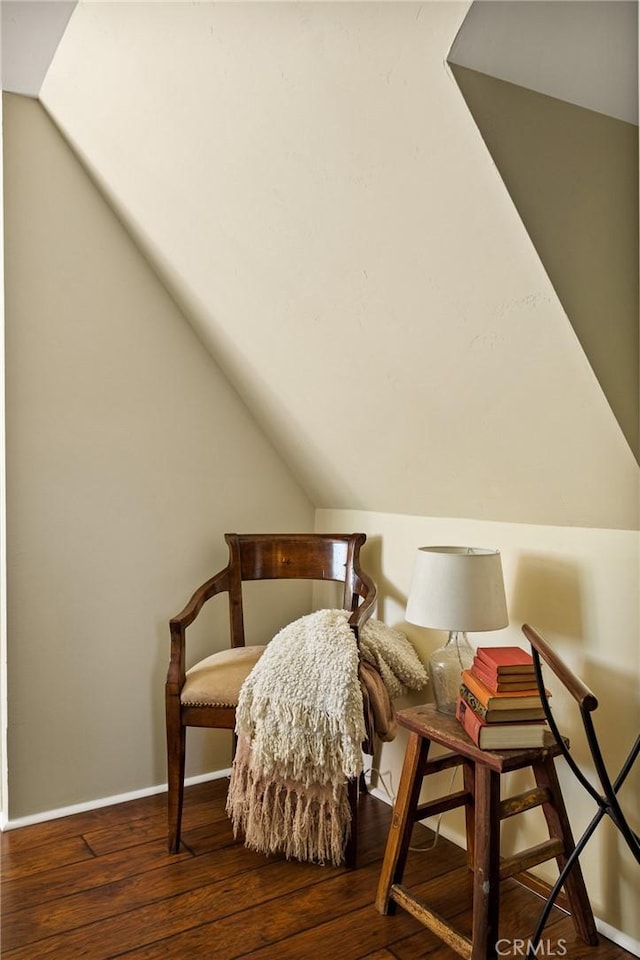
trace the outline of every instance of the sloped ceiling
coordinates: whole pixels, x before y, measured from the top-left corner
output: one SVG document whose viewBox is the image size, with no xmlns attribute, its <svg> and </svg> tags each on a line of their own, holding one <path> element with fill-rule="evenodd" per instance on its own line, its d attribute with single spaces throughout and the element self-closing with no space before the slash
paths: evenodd
<svg viewBox="0 0 640 960">
<path fill-rule="evenodd" d="M 556 0 L 552 3 L 486 0 L 472 6 L 448 58 L 467 103 L 635 457 L 640 460 L 640 406 L 638 132 L 638 3 L 615 0 Z"/>
<path fill-rule="evenodd" d="M 40 99 L 137 239 L 188 317 L 318 506 L 590 526 L 635 527 L 638 507 L 638 467 L 444 60 L 468 9 L 468 3 L 218 4 L 79 3 L 41 89 Z"/>
</svg>

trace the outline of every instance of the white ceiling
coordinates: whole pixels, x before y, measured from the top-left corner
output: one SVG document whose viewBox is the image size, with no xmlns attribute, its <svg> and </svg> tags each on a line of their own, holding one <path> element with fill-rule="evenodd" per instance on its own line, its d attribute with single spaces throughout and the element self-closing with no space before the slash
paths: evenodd
<svg viewBox="0 0 640 960">
<path fill-rule="evenodd" d="M 2 90 L 33 97 L 37 97 L 49 66 L 75 6 L 77 0 L 1 0 L 1 38 Z"/>
<path fill-rule="evenodd" d="M 500 0 L 480 0 L 473 4 L 454 42 L 448 61 L 536 91 L 634 124 L 638 124 L 638 4 L 633 0 L 517 0 L 511 3 Z"/>
</svg>

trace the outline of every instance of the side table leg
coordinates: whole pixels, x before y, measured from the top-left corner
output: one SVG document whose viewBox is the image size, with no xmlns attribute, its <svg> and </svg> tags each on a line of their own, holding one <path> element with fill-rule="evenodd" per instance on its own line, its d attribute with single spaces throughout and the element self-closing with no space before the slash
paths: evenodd
<svg viewBox="0 0 640 960">
<path fill-rule="evenodd" d="M 547 823 L 550 837 L 560 839 L 563 843 L 563 853 L 557 857 L 558 870 L 562 871 L 575 847 L 573 836 L 556 771 L 553 757 L 548 757 L 543 762 L 532 765 L 537 785 L 548 789 L 552 799 L 551 803 L 543 805 L 543 810 Z M 595 946 L 598 942 L 598 935 L 579 860 L 576 860 L 564 882 L 565 892 L 568 899 L 575 930 L 585 943 Z"/>
<path fill-rule="evenodd" d="M 422 782 L 422 773 L 427 759 L 430 743 L 428 739 L 411 731 L 405 753 L 402 771 L 396 799 L 377 891 L 376 908 L 382 914 L 393 913 L 396 905 L 390 898 L 391 887 L 402 880 Z"/>
<path fill-rule="evenodd" d="M 475 841 L 474 845 L 475 867 L 473 883 L 472 960 L 494 960 L 497 956 L 497 943 L 499 936 L 499 871 L 500 849 L 500 775 L 481 763 L 475 762 Z"/>
</svg>

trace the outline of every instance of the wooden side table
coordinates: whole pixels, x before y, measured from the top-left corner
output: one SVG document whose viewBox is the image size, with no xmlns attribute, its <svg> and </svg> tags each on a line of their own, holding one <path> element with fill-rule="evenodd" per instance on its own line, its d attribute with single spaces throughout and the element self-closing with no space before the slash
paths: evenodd
<svg viewBox="0 0 640 960">
<path fill-rule="evenodd" d="M 556 744 L 550 748 L 488 751 L 477 748 L 455 718 L 437 712 L 432 703 L 399 711 L 398 722 L 410 732 L 377 892 L 376 906 L 381 914 L 392 913 L 399 904 L 467 960 L 494 960 L 497 956 L 496 944 L 499 938 L 499 882 L 555 857 L 560 870 L 575 847 L 553 760 L 560 751 Z M 468 862 L 473 874 L 472 938 L 465 937 L 403 885 L 402 881 L 413 825 L 417 821 L 460 806 L 465 808 Z M 500 859 L 500 820 L 542 805 L 550 839 L 521 853 Z M 588 944 L 597 944 L 597 933 L 580 866 L 576 861 L 564 884 L 577 934 Z M 464 788 L 459 792 L 420 804 L 419 796 L 424 777 L 452 766 L 463 766 Z M 505 800 L 500 799 L 500 774 L 531 766 L 537 787 Z M 428 761 L 428 754 L 432 742 L 448 748 L 450 754 Z"/>
</svg>

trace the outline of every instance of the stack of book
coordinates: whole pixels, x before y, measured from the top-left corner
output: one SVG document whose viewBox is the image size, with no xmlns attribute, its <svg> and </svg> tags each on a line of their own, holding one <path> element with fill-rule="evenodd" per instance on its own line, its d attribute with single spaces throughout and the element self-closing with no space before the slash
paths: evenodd
<svg viewBox="0 0 640 960">
<path fill-rule="evenodd" d="M 544 711 L 536 683 L 533 660 L 530 654 L 518 647 L 478 647 L 471 669 L 463 671 L 460 692 L 457 700 L 456 715 L 466 732 L 478 747 L 485 749 L 510 749 L 543 747 L 553 743 L 553 737 L 545 721 Z"/>
</svg>

